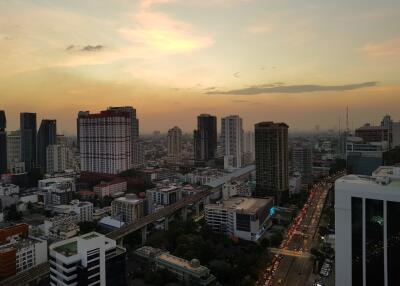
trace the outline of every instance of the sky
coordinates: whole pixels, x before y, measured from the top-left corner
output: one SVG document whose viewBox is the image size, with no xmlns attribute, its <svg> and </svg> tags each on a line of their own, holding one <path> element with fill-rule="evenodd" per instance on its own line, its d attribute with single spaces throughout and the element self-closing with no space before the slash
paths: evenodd
<svg viewBox="0 0 400 286">
<path fill-rule="evenodd" d="M 189 133 L 196 127 L 196 115 L 208 113 L 221 117 L 239 113 L 246 130 L 251 130 L 257 121 L 282 121 L 287 123 L 292 131 L 313 130 L 317 124 L 323 129 L 344 127 L 346 106 L 349 106 L 350 128 L 369 122 L 377 124 L 385 114 L 391 114 L 396 121 L 400 120 L 400 0 L 391 0 L 169 0 L 1 0 L 0 5 L 0 108 L 6 111 L 9 130 L 19 129 L 19 112 L 37 112 L 38 118 L 57 119 L 59 133 L 74 134 L 78 110 L 100 111 L 110 106 L 128 105 L 136 107 L 142 134 L 158 130 L 165 131 L 177 125 Z"/>
</svg>

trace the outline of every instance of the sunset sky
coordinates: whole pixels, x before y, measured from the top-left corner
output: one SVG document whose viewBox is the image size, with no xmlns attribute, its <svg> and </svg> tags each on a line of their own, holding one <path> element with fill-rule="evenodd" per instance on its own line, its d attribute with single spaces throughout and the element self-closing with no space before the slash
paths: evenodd
<svg viewBox="0 0 400 286">
<path fill-rule="evenodd" d="M 180 0 L 1 0 L 0 5 L 0 108 L 6 111 L 9 130 L 19 129 L 19 112 L 36 112 L 39 118 L 57 119 L 59 133 L 75 133 L 75 119 L 79 110 L 100 111 L 108 106 L 131 105 L 137 109 L 142 134 L 158 130 L 164 131 L 176 125 L 187 131 L 194 130 L 197 114 L 210 113 L 219 117 L 238 113 L 243 119 L 245 129 L 252 129 L 255 122 L 268 120 L 283 121 L 289 124 L 291 130 L 312 130 L 317 123 L 322 129 L 337 127 L 340 117 L 343 125 L 345 118 L 345 107 L 349 106 L 351 122 L 355 127 L 368 121 L 376 123 L 386 114 L 391 114 L 396 121 L 400 119 L 400 1 L 396 0 Z"/>
</svg>

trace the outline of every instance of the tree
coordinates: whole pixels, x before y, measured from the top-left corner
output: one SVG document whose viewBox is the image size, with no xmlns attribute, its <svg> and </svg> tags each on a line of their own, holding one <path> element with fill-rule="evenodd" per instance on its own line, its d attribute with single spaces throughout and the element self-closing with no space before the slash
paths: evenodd
<svg viewBox="0 0 400 286">
<path fill-rule="evenodd" d="M 17 221 L 21 220 L 23 216 L 22 212 L 18 212 L 15 204 L 12 205 L 6 208 L 7 212 L 6 213 L 6 217 L 5 217 L 7 221 Z"/>
<path fill-rule="evenodd" d="M 97 223 L 96 222 L 84 221 L 78 223 L 80 230 L 80 235 L 85 234 L 96 230 L 97 227 Z"/>
</svg>

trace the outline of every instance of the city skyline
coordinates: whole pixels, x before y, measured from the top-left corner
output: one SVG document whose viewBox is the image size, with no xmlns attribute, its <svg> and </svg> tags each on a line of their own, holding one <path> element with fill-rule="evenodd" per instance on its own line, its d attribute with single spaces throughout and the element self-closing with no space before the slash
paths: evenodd
<svg viewBox="0 0 400 286">
<path fill-rule="evenodd" d="M 39 120 L 57 118 L 60 132 L 74 135 L 75 119 L 79 110 L 99 111 L 109 106 L 133 106 L 137 109 L 143 134 L 158 130 L 166 131 L 176 124 L 186 132 L 192 132 L 196 124 L 196 115 L 207 112 L 221 118 L 236 113 L 242 116 L 245 130 L 252 130 L 255 123 L 266 120 L 287 122 L 293 131 L 312 130 L 317 123 L 323 129 L 338 127 L 340 118 L 344 127 L 346 105 L 350 107 L 350 125 L 361 126 L 368 118 L 377 124 L 383 115 L 399 113 L 398 97 L 400 81 L 395 77 L 400 58 L 400 37 L 398 33 L 400 4 L 393 1 L 346 1 L 301 3 L 297 1 L 215 0 L 206 2 L 194 0 L 90 1 L 83 4 L 72 1 L 9 1 L 0 4 L 0 60 L 1 108 L 7 112 L 8 130 L 18 130 L 19 112 L 36 112 Z"/>
</svg>

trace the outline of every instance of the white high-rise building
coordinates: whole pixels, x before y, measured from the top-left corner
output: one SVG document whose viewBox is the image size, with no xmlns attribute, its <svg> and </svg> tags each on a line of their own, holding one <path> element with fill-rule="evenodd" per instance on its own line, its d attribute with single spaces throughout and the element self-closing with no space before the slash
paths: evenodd
<svg viewBox="0 0 400 286">
<path fill-rule="evenodd" d="M 400 168 L 391 166 L 380 167 L 369 176 L 348 175 L 335 181 L 335 262 L 336 285 L 347 286 L 376 285 L 390 286 L 399 285 L 400 275 L 398 259 L 400 254 L 400 225 L 398 221 L 400 216 Z"/>
<path fill-rule="evenodd" d="M 111 111 L 102 111 L 98 114 L 91 114 L 88 112 L 80 112 L 77 120 L 78 128 L 78 138 L 80 149 L 80 164 L 81 171 L 86 171 L 99 173 L 116 174 L 131 168 L 132 164 L 131 160 L 132 142 L 132 120 L 130 112 L 118 111 Z"/>
<path fill-rule="evenodd" d="M 101 234 L 93 232 L 80 236 L 71 238 L 51 244 L 49 248 L 50 274 L 50 286 L 83 285 L 97 285 L 101 286 L 110 285 L 122 285 L 124 278 L 119 276 L 124 275 L 123 263 L 119 262 L 125 259 L 125 249 L 116 245 L 116 241 L 108 238 Z"/>
<path fill-rule="evenodd" d="M 46 149 L 46 161 L 47 159 L 46 169 L 47 173 L 60 173 L 65 171 L 65 170 L 73 168 L 74 164 L 74 159 L 73 152 L 69 146 L 65 145 L 60 145 L 49 145 Z"/>
<path fill-rule="evenodd" d="M 180 162 L 181 158 L 182 148 L 182 131 L 179 127 L 175 126 L 174 128 L 170 129 L 169 130 L 167 136 L 167 144 L 168 156 L 172 161 L 176 163 Z"/>
<path fill-rule="evenodd" d="M 114 113 L 124 112 L 129 114 L 131 122 L 131 161 L 132 167 L 137 168 L 142 167 L 144 163 L 144 150 L 143 141 L 139 139 L 139 121 L 136 115 L 136 109 L 130 106 L 123 106 L 121 107 L 109 107 L 107 111 Z"/>
<path fill-rule="evenodd" d="M 242 119 L 237 115 L 232 115 L 221 119 L 221 134 L 222 144 L 224 152 L 224 169 L 241 168 L 242 166 L 243 144 L 243 136 Z"/>
</svg>

